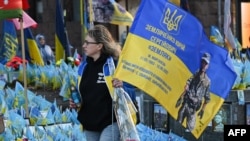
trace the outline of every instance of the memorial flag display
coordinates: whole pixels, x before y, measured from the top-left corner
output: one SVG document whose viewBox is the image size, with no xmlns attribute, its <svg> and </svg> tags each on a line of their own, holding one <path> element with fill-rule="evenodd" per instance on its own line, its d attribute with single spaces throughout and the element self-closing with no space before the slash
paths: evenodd
<svg viewBox="0 0 250 141">
<path fill-rule="evenodd" d="M 201 24 L 196 18 L 186 11 L 175 5 L 166 1 L 142 0 L 137 12 L 133 23 L 131 27 L 122 51 L 114 77 L 122 80 L 135 86 L 154 98 L 157 102 L 163 106 L 174 119 L 177 119 L 178 114 L 178 110 L 175 106 L 180 96 L 183 92 L 187 81 L 201 66 L 201 60 L 204 54 L 206 53 L 210 54 L 209 66 L 207 72 L 209 78 L 211 83 L 209 90 L 210 98 L 203 113 L 202 118 L 198 118 L 198 114 L 196 115 L 195 126 L 191 133 L 198 139 L 202 133 L 220 108 L 232 87 L 236 78 L 236 74 L 233 68 L 230 56 L 228 50 L 213 43 L 208 39 Z M 185 120 L 182 126 L 186 127 Z M 201 109 L 197 109 L 197 113 Z"/>
</svg>

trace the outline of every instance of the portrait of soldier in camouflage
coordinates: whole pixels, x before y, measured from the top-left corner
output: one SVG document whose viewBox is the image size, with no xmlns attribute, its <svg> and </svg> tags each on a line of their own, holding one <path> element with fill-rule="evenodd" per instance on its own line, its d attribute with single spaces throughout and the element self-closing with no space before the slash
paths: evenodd
<svg viewBox="0 0 250 141">
<path fill-rule="evenodd" d="M 195 128 L 196 116 L 196 112 L 198 112 L 197 116 L 201 119 L 202 119 L 206 105 L 210 100 L 210 85 L 211 83 L 206 71 L 208 69 L 210 61 L 210 54 L 208 53 L 204 53 L 201 59 L 201 65 L 198 71 L 191 77 L 187 80 L 186 85 L 183 92 L 177 101 L 175 106 L 177 109 L 180 105 L 181 106 L 178 112 L 178 114 L 177 121 L 182 124 L 185 118 L 186 118 L 186 131 L 191 131 Z M 203 103 L 203 99 L 204 97 L 204 101 Z"/>
</svg>

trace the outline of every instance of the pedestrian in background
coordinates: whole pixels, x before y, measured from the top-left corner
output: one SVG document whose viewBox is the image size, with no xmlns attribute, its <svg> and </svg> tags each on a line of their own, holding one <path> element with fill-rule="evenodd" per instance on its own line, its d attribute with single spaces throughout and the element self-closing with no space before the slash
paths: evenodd
<svg viewBox="0 0 250 141">
<path fill-rule="evenodd" d="M 55 62 L 55 58 L 54 53 L 51 48 L 48 44 L 46 44 L 45 36 L 41 34 L 37 34 L 39 35 L 36 35 L 36 41 L 40 51 L 42 57 L 45 65 L 54 64 Z"/>
</svg>

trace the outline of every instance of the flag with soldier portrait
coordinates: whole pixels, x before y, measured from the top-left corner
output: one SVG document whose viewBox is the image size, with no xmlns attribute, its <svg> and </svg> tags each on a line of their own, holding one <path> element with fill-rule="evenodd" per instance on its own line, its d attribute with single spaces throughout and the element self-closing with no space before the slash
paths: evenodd
<svg viewBox="0 0 250 141">
<path fill-rule="evenodd" d="M 118 78 L 139 88 L 152 97 L 167 110 L 170 115 L 175 119 L 177 119 L 179 107 L 175 107 L 176 103 L 183 92 L 187 81 L 200 67 L 203 60 L 210 64 L 207 70 L 207 75 L 211 82 L 208 93 L 202 95 L 207 95 L 206 99 L 201 100 L 206 103 L 206 107 L 202 113 L 202 106 L 197 107 L 193 112 L 197 112 L 194 117 L 196 118 L 194 128 L 191 132 L 198 139 L 202 133 L 220 108 L 232 87 L 236 78 L 236 74 L 233 68 L 229 52 L 225 49 L 209 41 L 200 22 L 193 16 L 185 10 L 167 1 L 142 0 L 124 45 L 114 77 Z M 187 127 L 185 120 L 182 124 L 185 129 Z M 198 85 L 208 85 L 209 83 L 203 82 Z M 206 53 L 211 54 L 208 56 L 202 56 Z M 205 89 L 200 90 L 205 92 Z"/>
</svg>

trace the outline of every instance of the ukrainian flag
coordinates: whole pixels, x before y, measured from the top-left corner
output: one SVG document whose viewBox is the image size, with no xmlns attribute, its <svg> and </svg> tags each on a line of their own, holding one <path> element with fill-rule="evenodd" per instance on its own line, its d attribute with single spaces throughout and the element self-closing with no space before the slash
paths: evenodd
<svg viewBox="0 0 250 141">
<path fill-rule="evenodd" d="M 112 4 L 114 8 L 114 12 L 111 19 L 110 23 L 112 24 L 121 25 L 127 26 L 131 26 L 131 25 L 133 21 L 133 16 L 124 8 L 119 4 L 113 0 L 110 0 L 110 1 Z"/>
<path fill-rule="evenodd" d="M 231 59 L 227 50 L 209 41 L 200 22 L 188 12 L 177 6 L 166 1 L 142 0 L 123 48 L 114 77 L 118 78 L 139 88 L 152 97 L 163 106 L 174 119 L 177 119 L 178 109 L 174 106 L 182 93 L 187 80 L 200 68 L 201 58 L 205 52 L 211 54 L 210 62 L 207 74 L 211 81 L 210 94 L 210 101 L 206 106 L 202 120 L 201 118 L 196 118 L 195 128 L 191 133 L 198 139 L 202 133 L 213 118 L 221 106 L 228 95 L 233 85 L 237 75 L 234 70 Z M 185 120 L 183 125 L 185 128 Z"/>
<path fill-rule="evenodd" d="M 64 24 L 64 20 L 63 13 L 61 5 L 60 0 L 56 0 L 56 25 L 55 42 L 55 50 L 56 62 L 62 59 L 64 59 L 71 56 L 69 44 L 67 36 L 66 31 Z"/>
<path fill-rule="evenodd" d="M 2 32 L 2 36 L 0 48 L 0 63 L 4 64 L 10 60 L 16 55 L 18 48 L 18 41 L 16 33 L 16 30 L 13 22 L 7 20 L 3 20 Z"/>
<path fill-rule="evenodd" d="M 30 28 L 25 28 L 24 31 L 25 50 L 26 54 L 25 57 L 26 55 L 26 60 L 30 61 L 33 64 L 39 65 L 43 66 L 44 64 L 42 57 L 40 53 L 40 51 L 36 42 L 34 38 Z"/>
</svg>

